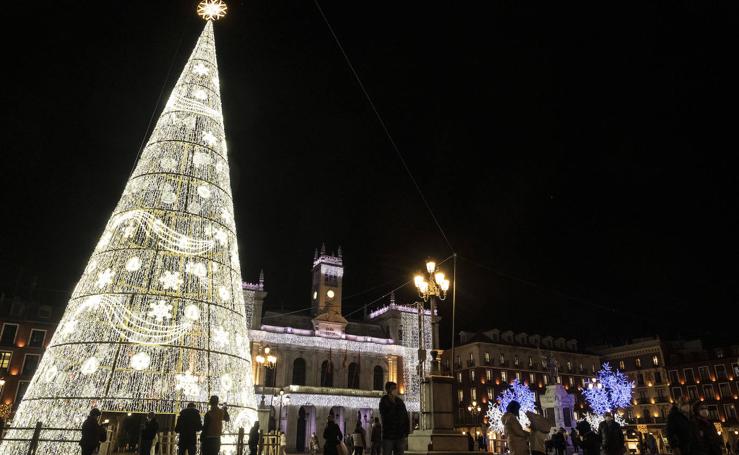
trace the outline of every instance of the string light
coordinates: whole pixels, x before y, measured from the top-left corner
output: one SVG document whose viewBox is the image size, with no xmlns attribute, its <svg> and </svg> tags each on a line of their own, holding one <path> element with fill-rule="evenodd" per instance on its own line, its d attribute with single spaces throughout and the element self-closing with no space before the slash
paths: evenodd
<svg viewBox="0 0 739 455">
<path fill-rule="evenodd" d="M 104 412 L 177 413 L 191 400 L 205 411 L 209 395 L 216 394 L 231 407 L 231 420 L 223 431 L 234 434 L 239 427 L 250 428 L 256 417 L 254 390 L 248 349 L 249 341 L 243 297 L 219 87 L 212 21 L 208 21 L 162 113 L 74 291 L 59 325 L 26 391 L 0 449 L 3 455 L 25 455 L 33 430 L 37 420 L 44 423 L 37 452 L 65 455 L 79 453 L 80 426 L 93 405 Z M 211 0 L 203 8 L 211 20 L 221 16 L 226 7 L 218 0 Z M 223 452 L 235 449 L 225 436 Z"/>
</svg>

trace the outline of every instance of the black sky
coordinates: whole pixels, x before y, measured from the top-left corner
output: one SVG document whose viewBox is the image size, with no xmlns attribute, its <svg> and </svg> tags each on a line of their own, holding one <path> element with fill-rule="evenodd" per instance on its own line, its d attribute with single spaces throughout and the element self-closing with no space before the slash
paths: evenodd
<svg viewBox="0 0 739 455">
<path fill-rule="evenodd" d="M 736 12 L 728 2 L 636 2 L 632 5 L 559 2 L 341 2 L 320 2 L 458 255 L 458 329 L 502 328 L 577 337 L 594 343 L 650 334 L 696 336 L 715 342 L 738 341 L 737 268 L 737 115 Z M 451 255 L 311 0 L 231 1 L 229 15 L 215 27 L 244 279 L 252 280 L 265 269 L 269 308 L 301 309 L 309 306 L 311 259 L 320 242 L 345 250 L 345 310 L 357 309 L 411 277 L 428 255 L 441 259 Z M 38 276 L 39 298 L 64 305 L 118 199 L 134 161 L 163 85 L 167 96 L 202 27 L 191 1 L 139 3 L 121 2 L 27 4 L 28 15 L 4 28 L 2 216 L 0 244 L 0 288 L 7 293 L 26 293 L 33 276 Z M 444 334 L 450 334 L 448 301 L 442 309 Z M 407 287 L 397 297 L 412 298 Z"/>
</svg>

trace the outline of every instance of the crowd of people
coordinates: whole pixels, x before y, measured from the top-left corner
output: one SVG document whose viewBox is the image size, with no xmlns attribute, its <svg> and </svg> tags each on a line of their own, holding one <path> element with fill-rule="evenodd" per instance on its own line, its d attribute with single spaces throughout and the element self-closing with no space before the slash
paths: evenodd
<svg viewBox="0 0 739 455">
<path fill-rule="evenodd" d="M 502 418 L 508 452 L 512 455 L 566 455 L 569 440 L 573 451 L 585 455 L 624 455 L 626 451 L 624 432 L 611 413 L 606 413 L 598 428 L 592 428 L 587 421 L 579 421 L 569 434 L 562 428 L 552 433 L 550 422 L 540 414 L 528 412 L 529 429 L 525 431 L 520 422 L 520 404 L 516 401 L 510 401 Z M 379 403 L 380 418 L 374 417 L 369 436 L 359 420 L 350 435 L 343 434 L 333 414 L 329 414 L 324 431 L 322 445 L 314 432 L 311 436 L 308 448 L 311 455 L 318 455 L 322 448 L 323 455 L 403 455 L 410 427 L 409 414 L 394 382 L 385 384 L 385 393 Z M 672 455 L 710 455 L 739 454 L 739 448 L 723 442 L 714 425 L 708 418 L 708 411 L 701 401 L 691 403 L 687 397 L 681 397 L 669 413 L 665 431 Z M 202 455 L 217 455 L 220 451 L 223 423 L 230 420 L 226 404 L 220 407 L 218 395 L 209 399 L 209 409 L 202 419 L 199 411 L 193 402 L 179 413 L 174 431 L 178 434 L 178 455 L 195 455 L 199 432 Z M 100 422 L 102 411 L 93 407 L 83 425 L 80 443 L 82 455 L 92 455 L 107 438 L 105 424 Z M 159 425 L 153 412 L 146 416 L 140 435 L 139 455 L 152 455 L 158 442 Z M 655 455 L 659 453 L 656 440 L 651 433 L 638 438 L 637 451 L 644 455 Z M 257 421 L 249 432 L 248 443 L 250 455 L 262 454 L 262 435 Z M 278 434 L 279 455 L 287 455 L 287 437 L 281 430 Z M 477 440 L 478 450 L 486 451 L 484 439 L 481 434 Z M 468 432 L 469 450 L 475 450 L 475 440 Z"/>
</svg>

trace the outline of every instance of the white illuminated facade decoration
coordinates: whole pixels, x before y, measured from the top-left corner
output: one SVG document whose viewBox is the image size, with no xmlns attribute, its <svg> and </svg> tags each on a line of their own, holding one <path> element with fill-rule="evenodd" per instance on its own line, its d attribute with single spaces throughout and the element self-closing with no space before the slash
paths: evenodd
<svg viewBox="0 0 739 455">
<path fill-rule="evenodd" d="M 229 405 L 232 421 L 224 431 L 234 433 L 239 426 L 249 429 L 256 417 L 253 381 L 244 303 L 225 138 L 212 21 L 208 21 L 168 100 L 113 213 L 71 297 L 58 327 L 0 446 L 2 455 L 25 455 L 37 420 L 44 424 L 37 453 L 79 454 L 79 428 L 93 406 L 106 412 L 177 413 L 191 400 L 204 412 L 210 395 L 217 395 Z M 202 14 L 215 18 L 222 13 L 222 1 L 204 2 Z M 224 452 L 233 449 L 224 437 Z"/>
</svg>

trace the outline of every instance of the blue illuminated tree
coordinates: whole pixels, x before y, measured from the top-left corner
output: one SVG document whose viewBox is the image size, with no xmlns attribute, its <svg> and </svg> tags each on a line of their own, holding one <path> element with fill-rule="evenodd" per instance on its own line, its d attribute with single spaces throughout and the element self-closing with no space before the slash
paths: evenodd
<svg viewBox="0 0 739 455">
<path fill-rule="evenodd" d="M 518 379 L 514 379 L 507 389 L 497 397 L 495 401 L 490 401 L 487 413 L 489 423 L 492 429 L 499 433 L 503 433 L 503 427 L 501 419 L 509 403 L 515 400 L 520 404 L 519 419 L 521 425 L 525 427 L 529 426 L 529 420 L 526 416 L 526 411 L 536 412 L 535 403 L 535 395 L 528 385 L 521 383 Z"/>
<path fill-rule="evenodd" d="M 631 402 L 634 383 L 621 371 L 613 368 L 606 362 L 593 380 L 583 389 L 583 395 L 594 414 L 601 416 L 607 412 L 613 412 L 620 408 L 625 408 L 629 406 Z"/>
</svg>

